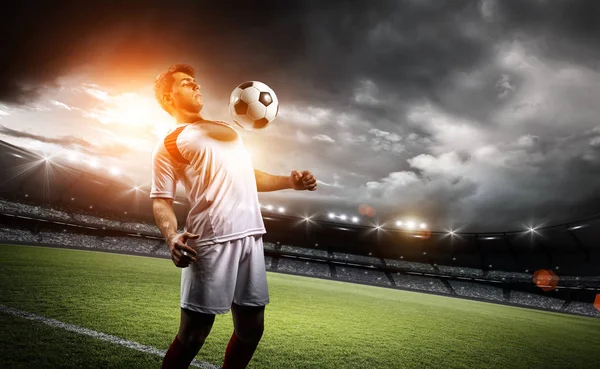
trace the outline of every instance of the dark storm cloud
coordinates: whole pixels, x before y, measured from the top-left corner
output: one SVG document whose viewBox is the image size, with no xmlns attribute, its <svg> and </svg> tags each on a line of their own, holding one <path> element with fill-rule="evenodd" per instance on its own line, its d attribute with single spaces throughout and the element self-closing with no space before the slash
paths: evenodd
<svg viewBox="0 0 600 369">
<path fill-rule="evenodd" d="M 501 28 L 503 33 L 507 33 L 519 37 L 525 35 L 534 40 L 528 46 L 551 57 L 563 60 L 582 62 L 597 69 L 599 65 L 597 61 L 600 54 L 598 43 L 600 36 L 600 23 L 597 18 L 600 14 L 600 2 L 592 0 L 525 1 L 514 0 L 497 1 L 495 5 L 497 9 L 497 23 Z"/>
<path fill-rule="evenodd" d="M 0 125 L 0 135 L 3 135 L 16 138 L 23 138 L 45 143 L 56 145 L 66 149 L 76 149 L 93 156 L 119 156 L 131 152 L 131 149 L 126 146 L 117 143 L 110 145 L 106 145 L 102 146 L 93 144 L 83 139 L 73 136 L 50 137 L 22 131 L 16 130 Z"/>
<path fill-rule="evenodd" d="M 490 43 L 506 28 L 532 30 L 547 38 L 567 40 L 570 45 L 593 40 L 599 28 L 591 15 L 598 7 L 597 3 L 580 1 L 571 6 L 571 2 L 498 1 L 498 17 L 494 23 L 482 19 L 480 1 L 380 1 L 375 4 L 367 1 L 289 2 L 243 2 L 244 7 L 217 8 L 206 2 L 175 0 L 167 3 L 156 1 L 130 1 L 115 5 L 104 2 L 65 2 L 43 5 L 23 2 L 0 27 L 5 36 L 3 48 L 6 56 L 0 60 L 0 101 L 23 101 L 35 96 L 35 85 L 54 83 L 55 78 L 87 63 L 98 66 L 98 75 L 108 80 L 145 78 L 175 61 L 195 63 L 202 72 L 218 79 L 216 94 L 227 94 L 236 83 L 250 77 L 273 81 L 273 86 L 287 97 L 304 100 L 321 99 L 327 104 L 347 104 L 357 83 L 364 79 L 372 80 L 385 93 L 408 99 L 427 96 L 435 99 L 435 90 L 451 75 L 475 66 L 491 54 Z"/>
</svg>

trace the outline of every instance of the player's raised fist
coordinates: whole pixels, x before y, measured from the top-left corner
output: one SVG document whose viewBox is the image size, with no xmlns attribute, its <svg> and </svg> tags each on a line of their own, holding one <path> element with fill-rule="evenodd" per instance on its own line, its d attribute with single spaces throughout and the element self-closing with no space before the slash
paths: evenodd
<svg viewBox="0 0 600 369">
<path fill-rule="evenodd" d="M 182 233 L 178 233 L 169 238 L 167 242 L 170 252 L 172 260 L 177 267 L 184 268 L 188 266 L 192 263 L 196 262 L 196 251 L 185 243 L 190 239 L 198 239 L 199 235 L 188 232 L 184 232 Z"/>
<path fill-rule="evenodd" d="M 316 179 L 311 172 L 306 170 L 301 172 L 297 170 L 291 171 L 290 179 L 291 185 L 294 190 L 307 190 L 312 191 L 316 190 L 317 186 Z"/>
</svg>

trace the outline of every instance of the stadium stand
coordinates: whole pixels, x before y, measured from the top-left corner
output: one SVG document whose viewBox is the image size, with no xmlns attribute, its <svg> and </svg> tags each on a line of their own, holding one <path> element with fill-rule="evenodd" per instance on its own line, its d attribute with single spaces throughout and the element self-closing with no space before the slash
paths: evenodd
<svg viewBox="0 0 600 369">
<path fill-rule="evenodd" d="M 265 250 L 269 250 L 276 251 L 277 249 L 277 245 L 270 242 L 263 242 L 263 249 Z"/>
<path fill-rule="evenodd" d="M 430 264 L 428 264 L 417 262 L 410 262 L 403 260 L 383 259 L 386 265 L 398 268 L 404 271 L 418 272 L 427 273 L 434 273 L 435 271 L 434 267 Z"/>
<path fill-rule="evenodd" d="M 578 301 L 571 301 L 568 305 L 564 310 L 565 312 L 573 314 L 581 315 L 585 315 L 595 317 L 600 317 L 600 311 L 595 308 L 592 304 Z"/>
<path fill-rule="evenodd" d="M 352 281 L 356 281 L 367 284 L 382 285 L 388 286 L 392 284 L 391 283 L 386 276 L 384 272 L 376 270 L 367 270 L 360 268 L 349 266 L 336 267 L 338 279 Z"/>
<path fill-rule="evenodd" d="M 265 266 L 267 270 L 271 270 L 272 261 L 272 257 L 270 256 L 265 256 Z"/>
<path fill-rule="evenodd" d="M 4 212 L 15 214 L 20 214 L 26 216 L 48 219 L 48 220 L 69 221 L 73 218 L 66 212 L 49 207 L 42 207 L 20 202 L 13 202 L 0 199 L 0 208 Z"/>
<path fill-rule="evenodd" d="M 356 255 L 344 253 L 334 252 L 334 259 L 338 260 L 342 260 L 347 262 L 351 262 L 362 263 L 370 265 L 381 265 L 381 260 L 376 257 L 360 255 Z"/>
<path fill-rule="evenodd" d="M 560 310 L 565 302 L 555 298 L 519 291 L 511 291 L 510 300 L 513 303 L 517 305 L 535 307 L 545 309 L 556 310 Z"/>
<path fill-rule="evenodd" d="M 532 274 L 527 273 L 511 272 L 500 271 L 494 270 L 490 270 L 487 274 L 488 279 L 505 281 L 508 282 L 521 282 L 526 283 L 531 282 Z"/>
<path fill-rule="evenodd" d="M 457 295 L 462 296 L 470 297 L 476 299 L 492 301 L 505 301 L 503 294 L 502 288 L 497 287 L 486 284 L 469 282 L 465 281 L 455 280 L 448 280 L 448 281 Z"/>
<path fill-rule="evenodd" d="M 440 279 L 431 277 L 426 277 L 413 275 L 403 274 L 398 272 L 398 273 L 392 275 L 394 281 L 397 286 L 406 289 L 440 293 L 445 294 L 452 294 L 452 292 Z"/>
<path fill-rule="evenodd" d="M 34 234 L 27 230 L 15 228 L 10 227 L 0 226 L 0 240 L 5 242 L 28 243 L 33 243 L 38 242 L 38 237 Z"/>
<path fill-rule="evenodd" d="M 439 265 L 438 268 L 440 272 L 450 275 L 455 276 L 475 278 L 483 278 L 483 271 L 477 269 L 465 267 L 457 267 L 453 266 Z"/>
<path fill-rule="evenodd" d="M 328 257 L 328 254 L 326 250 L 308 248 L 298 247 L 286 245 L 282 245 L 281 247 L 281 251 L 287 253 L 292 253 L 304 255 L 317 257 L 326 258 Z"/>
<path fill-rule="evenodd" d="M 309 276 L 314 276 L 319 277 L 330 278 L 331 276 L 328 264 L 326 263 L 320 263 L 289 258 L 281 257 L 279 261 L 277 270 L 284 272 Z"/>
</svg>

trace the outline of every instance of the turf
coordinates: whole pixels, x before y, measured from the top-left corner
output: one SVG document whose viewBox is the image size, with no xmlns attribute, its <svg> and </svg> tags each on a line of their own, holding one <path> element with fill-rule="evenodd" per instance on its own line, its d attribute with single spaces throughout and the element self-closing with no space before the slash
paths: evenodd
<svg viewBox="0 0 600 369">
<path fill-rule="evenodd" d="M 587 368 L 597 368 L 600 362 L 600 320 L 596 319 L 376 287 L 273 273 L 268 273 L 271 302 L 267 307 L 264 336 L 249 368 Z M 170 260 L 96 252 L 38 247 L 3 245 L 0 249 L 0 304 L 120 337 L 164 350 L 170 344 L 178 327 L 180 270 L 173 266 Z M 88 338 L 77 338 L 70 333 L 0 314 L 2 342 L 0 349 L 0 362 L 24 362 L 33 355 L 37 360 L 30 367 L 40 367 L 44 357 L 68 361 L 73 355 L 86 356 L 101 367 L 158 367 L 159 361 L 153 356 Z M 217 315 L 213 329 L 197 359 L 221 366 L 224 349 L 232 332 L 231 314 Z M 45 344 L 35 348 L 25 344 L 35 338 L 37 329 L 53 333 L 44 334 Z M 74 340 L 81 343 L 58 350 L 52 348 Z"/>
<path fill-rule="evenodd" d="M 156 355 L 140 352 L 79 334 L 58 329 L 37 322 L 33 322 L 22 318 L 4 315 L 1 319 L 0 345 L 3 349 L 0 355 L 0 362 L 3 368 L 136 368 L 160 368 L 162 359 Z"/>
</svg>

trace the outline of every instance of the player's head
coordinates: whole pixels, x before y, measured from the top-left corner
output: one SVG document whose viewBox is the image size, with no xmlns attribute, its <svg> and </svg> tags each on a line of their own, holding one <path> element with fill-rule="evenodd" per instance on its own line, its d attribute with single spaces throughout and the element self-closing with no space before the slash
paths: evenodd
<svg viewBox="0 0 600 369">
<path fill-rule="evenodd" d="M 182 112 L 197 113 L 201 111 L 203 107 L 202 97 L 199 90 L 201 86 L 195 82 L 195 71 L 193 67 L 185 64 L 174 64 L 157 76 L 154 87 L 155 97 L 164 110 L 173 115 L 178 111 Z"/>
</svg>

